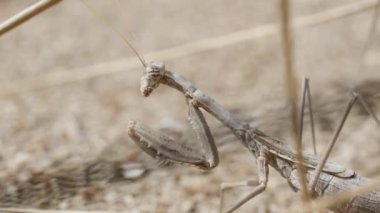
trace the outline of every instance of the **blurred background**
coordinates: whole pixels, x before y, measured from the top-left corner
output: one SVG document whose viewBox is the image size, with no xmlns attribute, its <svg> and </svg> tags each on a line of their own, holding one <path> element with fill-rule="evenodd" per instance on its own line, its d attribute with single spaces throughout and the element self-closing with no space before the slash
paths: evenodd
<svg viewBox="0 0 380 213">
<path fill-rule="evenodd" d="M 147 99 L 140 95 L 139 84 L 143 67 L 118 35 L 107 27 L 80 1 L 66 0 L 49 9 L 0 38 L 0 176 L 4 184 L 24 174 L 48 171 L 52 168 L 79 166 L 85 162 L 98 158 L 141 162 L 152 170 L 148 176 L 136 182 L 112 184 L 97 189 L 91 200 L 82 193 L 47 208 L 55 209 L 116 210 L 131 212 L 218 212 L 220 183 L 257 178 L 255 158 L 230 136 L 220 147 L 221 162 L 218 168 L 208 172 L 181 165 L 162 168 L 136 147 L 126 134 L 128 120 L 138 120 L 154 128 L 172 128 L 186 135 L 191 135 L 186 118 L 187 110 L 183 96 L 177 92 L 162 86 Z M 280 32 L 277 31 L 281 19 L 279 1 L 178 0 L 138 1 L 121 0 L 117 1 L 88 0 L 91 5 L 127 36 L 146 60 L 163 60 L 167 68 L 188 78 L 204 91 L 238 116 L 273 136 L 289 142 L 290 111 L 286 101 L 284 86 L 284 64 Z M 310 78 L 316 120 L 318 152 L 322 151 L 337 124 L 352 91 L 360 91 L 380 117 L 380 48 L 379 33 L 373 35 L 373 42 L 369 42 L 369 32 L 374 15 L 376 1 L 318 0 L 307 1 L 293 0 L 291 6 L 293 19 L 298 21 L 293 32 L 296 75 L 301 89 L 303 77 Z M 380 175 L 380 145 L 379 126 L 358 105 L 350 116 L 330 159 L 348 167 L 367 177 L 376 178 Z M 268 190 L 236 212 L 280 212 L 300 202 L 300 195 L 293 192 L 282 178 L 271 169 Z M 3 0 L 0 4 L 0 20 L 5 20 L 35 2 Z M 358 11 L 340 18 L 323 21 L 323 17 L 332 17 L 344 8 L 362 8 Z M 227 194 L 227 203 L 232 203 L 246 191 L 235 190 Z M 304 135 L 306 150 L 311 151 L 310 132 L 306 127 Z M 208 116 L 213 131 L 220 132 L 224 129 L 212 118 Z M 196 143 L 191 136 L 187 136 L 185 142 Z M 362 7 L 363 2 L 371 3 L 372 7 Z M 369 48 L 363 53 L 366 43 Z"/>
</svg>

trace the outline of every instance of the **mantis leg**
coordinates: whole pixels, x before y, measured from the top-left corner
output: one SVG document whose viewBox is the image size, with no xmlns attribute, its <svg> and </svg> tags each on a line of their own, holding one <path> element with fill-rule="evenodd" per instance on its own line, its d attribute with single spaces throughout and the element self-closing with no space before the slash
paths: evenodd
<svg viewBox="0 0 380 213">
<path fill-rule="evenodd" d="M 304 82 L 302 96 L 301 113 L 300 120 L 299 125 L 300 123 L 299 132 L 299 137 L 302 142 L 303 127 L 304 115 L 306 97 L 308 102 L 308 107 L 310 119 L 311 131 L 312 136 L 313 148 L 314 154 L 317 154 L 316 147 L 316 140 L 314 122 L 314 118 L 312 108 L 311 96 L 310 92 L 309 79 L 305 77 Z"/>
<path fill-rule="evenodd" d="M 335 131 L 332 139 L 328 145 L 326 150 L 319 163 L 316 168 L 316 171 L 313 177 L 310 182 L 309 186 L 311 191 L 314 192 L 316 184 L 320 175 L 321 171 L 325 164 L 333 147 L 348 116 L 353 106 L 356 102 L 358 99 L 365 109 L 372 117 L 380 127 L 380 123 L 374 112 L 371 109 L 366 102 L 359 93 L 354 92 L 352 95 L 353 96 L 347 106 L 342 119 L 341 120 L 336 130 Z"/>
<path fill-rule="evenodd" d="M 353 95 L 358 97 L 358 99 L 360 103 L 371 117 L 372 117 L 379 127 L 380 127 L 380 121 L 379 119 L 369 105 L 365 100 L 360 93 L 356 92 L 354 92 Z"/>
<path fill-rule="evenodd" d="M 311 192 L 314 193 L 315 187 L 316 185 L 323 168 L 324 167 L 329 156 L 336 142 L 341 131 L 350 112 L 353 106 L 359 97 L 354 93 L 353 96 L 347 105 L 345 111 L 341 120 L 338 126 L 335 130 L 333 136 L 331 140 L 327 146 L 325 151 L 321 157 L 319 162 L 317 166 L 316 167 L 314 175 L 309 183 L 309 187 Z"/>
<path fill-rule="evenodd" d="M 194 165 L 203 169 L 211 169 L 218 165 L 219 159 L 215 143 L 203 114 L 195 103 L 189 99 L 188 102 L 188 119 L 197 136 L 197 140 L 202 144 L 202 151 L 196 150 L 189 144 L 177 143 L 170 138 L 139 123 L 132 121 L 129 126 L 128 131 L 129 136 L 135 143 L 138 146 L 151 156 L 160 160 L 184 163 Z"/>
<path fill-rule="evenodd" d="M 224 194 L 226 190 L 238 187 L 248 186 L 249 187 L 254 187 L 253 191 L 247 195 L 242 198 L 227 211 L 226 212 L 230 213 L 234 211 L 250 200 L 264 191 L 267 185 L 268 177 L 268 164 L 266 154 L 266 152 L 262 150 L 260 153 L 259 157 L 257 159 L 259 181 L 251 181 L 253 180 L 228 183 L 223 183 L 221 186 L 221 197 L 220 212 L 222 212 L 222 210 L 224 203 Z"/>
</svg>

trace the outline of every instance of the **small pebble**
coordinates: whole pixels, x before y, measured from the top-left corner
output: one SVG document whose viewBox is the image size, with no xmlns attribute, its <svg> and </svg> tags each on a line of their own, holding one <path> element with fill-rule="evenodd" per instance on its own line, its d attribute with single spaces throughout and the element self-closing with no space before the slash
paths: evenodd
<svg viewBox="0 0 380 213">
<path fill-rule="evenodd" d="M 147 168 L 145 168 L 143 164 L 139 163 L 128 163 L 130 164 L 125 164 L 121 167 L 125 170 L 123 170 L 123 175 L 125 179 L 131 180 L 135 180 L 140 178 L 145 175 L 148 171 Z"/>
</svg>

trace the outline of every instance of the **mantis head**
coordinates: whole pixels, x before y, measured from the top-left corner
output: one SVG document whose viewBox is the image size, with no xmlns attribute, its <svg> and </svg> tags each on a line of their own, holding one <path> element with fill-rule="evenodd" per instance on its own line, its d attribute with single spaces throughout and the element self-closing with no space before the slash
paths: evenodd
<svg viewBox="0 0 380 213">
<path fill-rule="evenodd" d="M 165 73 L 165 65 L 161 62 L 152 61 L 147 65 L 145 70 L 141 79 L 140 88 L 141 93 L 146 97 L 150 95 L 153 90 L 158 87 Z"/>
</svg>

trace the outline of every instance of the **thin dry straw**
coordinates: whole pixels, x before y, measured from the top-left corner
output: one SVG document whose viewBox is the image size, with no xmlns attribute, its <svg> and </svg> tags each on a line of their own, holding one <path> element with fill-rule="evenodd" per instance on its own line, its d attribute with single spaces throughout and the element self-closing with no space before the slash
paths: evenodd
<svg viewBox="0 0 380 213">
<path fill-rule="evenodd" d="M 283 53 L 285 61 L 285 72 L 286 94 L 289 102 L 291 106 L 292 129 L 291 129 L 294 141 L 294 146 L 296 151 L 297 167 L 297 171 L 299 175 L 301 188 L 302 197 L 304 201 L 310 201 L 310 196 L 308 191 L 306 175 L 306 169 L 302 162 L 304 162 L 304 158 L 302 154 L 302 144 L 299 135 L 297 107 L 297 96 L 298 98 L 297 90 L 297 79 L 294 72 L 294 64 L 293 41 L 291 27 L 290 25 L 291 13 L 290 5 L 288 0 L 282 0 L 280 5 L 281 13 L 281 30 L 283 49 Z"/>
<path fill-rule="evenodd" d="M 139 62 L 135 60 L 135 56 L 130 58 L 106 62 L 90 66 L 69 70 L 62 70 L 52 71 L 47 74 L 35 77 L 9 82 L 2 82 L 0 91 L 0 95 L 6 95 L 44 88 L 89 80 L 95 78 L 141 67 Z M 157 58 L 163 60 L 170 60 L 181 57 L 206 51 L 214 50 L 219 48 L 269 36 L 279 34 L 278 22 L 266 25 L 252 28 L 217 37 L 210 38 L 185 44 L 155 52 L 150 53 L 145 56 L 148 58 Z M 367 11 L 374 8 L 377 4 L 377 0 L 365 0 L 335 8 L 326 10 L 310 15 L 295 18 L 293 24 L 293 28 L 302 28 L 309 27 L 344 18 L 349 16 Z"/>
<path fill-rule="evenodd" d="M 294 146 L 296 150 L 296 157 L 298 162 L 303 162 L 302 149 L 300 141 L 298 135 L 298 125 L 297 106 L 296 108 L 297 100 L 297 80 L 294 71 L 293 62 L 294 58 L 293 49 L 293 42 L 291 29 L 290 22 L 291 15 L 290 8 L 288 0 L 282 0 L 280 5 L 281 11 L 281 32 L 283 48 L 283 53 L 285 61 L 285 73 L 286 93 L 288 100 L 291 105 L 291 110 L 292 134 L 294 137 Z M 305 169 L 302 165 L 302 163 L 298 163 L 297 168 L 300 175 L 301 187 L 301 192 L 304 200 L 309 200 L 310 198 L 308 194 L 305 173 Z"/>
<path fill-rule="evenodd" d="M 54 5 L 62 1 L 63 0 L 41 0 L 13 16 L 0 24 L 0 36 L 1 36 L 15 28 L 21 24 L 27 21 L 33 17 L 37 15 Z"/>
</svg>

